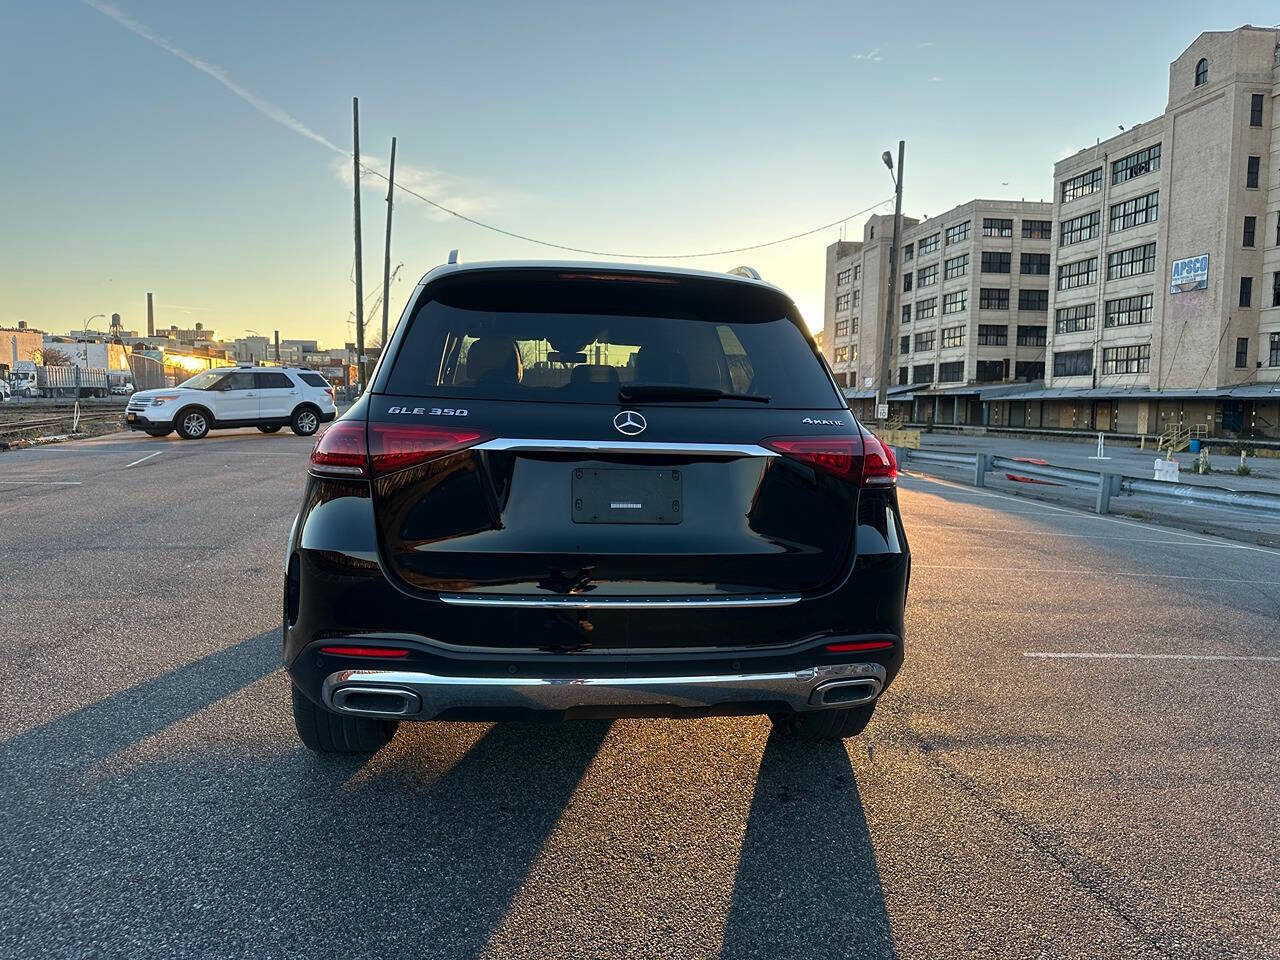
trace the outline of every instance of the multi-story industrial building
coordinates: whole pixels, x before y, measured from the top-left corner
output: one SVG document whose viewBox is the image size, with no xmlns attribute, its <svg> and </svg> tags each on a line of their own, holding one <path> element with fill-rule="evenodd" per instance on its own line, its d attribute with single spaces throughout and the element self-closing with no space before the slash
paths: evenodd
<svg viewBox="0 0 1280 960">
<path fill-rule="evenodd" d="M 1204 425 L 1209 434 L 1275 435 L 1280 423 L 1280 147 L 1274 98 L 1280 93 L 1280 30 L 1247 26 L 1228 32 L 1204 32 L 1171 64 L 1166 112 L 1055 164 L 1052 320 L 1044 396 L 1036 418 L 1047 426 L 1158 434 L 1176 425 Z"/>
<path fill-rule="evenodd" d="M 940 216 L 918 220 L 904 216 L 894 315 L 890 402 L 910 419 L 939 418 L 963 423 L 981 417 L 978 386 L 1042 379 L 1044 369 L 1050 269 L 1051 204 L 978 199 L 962 204 Z M 828 247 L 824 323 L 824 350 L 855 411 L 869 416 L 879 384 L 888 292 L 889 250 L 892 243 L 892 216 L 873 216 L 865 223 L 862 242 L 838 242 Z"/>
</svg>

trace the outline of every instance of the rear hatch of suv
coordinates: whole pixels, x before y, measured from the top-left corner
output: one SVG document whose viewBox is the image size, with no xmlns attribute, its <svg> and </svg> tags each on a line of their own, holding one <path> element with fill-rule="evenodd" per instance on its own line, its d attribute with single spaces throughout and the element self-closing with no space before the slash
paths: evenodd
<svg viewBox="0 0 1280 960">
<path fill-rule="evenodd" d="M 768 285 L 739 278 L 546 267 L 454 271 L 425 284 L 397 332 L 368 399 L 367 440 L 380 547 L 387 569 L 411 590 L 459 595 L 564 598 L 743 597 L 819 591 L 843 578 L 851 565 L 864 440 L 787 297 Z"/>
</svg>

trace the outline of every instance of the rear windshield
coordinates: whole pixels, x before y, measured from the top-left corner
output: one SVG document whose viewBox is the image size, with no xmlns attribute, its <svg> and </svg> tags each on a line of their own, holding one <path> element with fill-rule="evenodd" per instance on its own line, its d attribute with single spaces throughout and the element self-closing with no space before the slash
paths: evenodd
<svg viewBox="0 0 1280 960">
<path fill-rule="evenodd" d="M 319 387 L 323 388 L 328 386 L 327 382 L 321 375 L 314 373 L 308 373 L 304 372 L 300 374 L 300 378 L 307 384 L 314 387 Z"/>
<path fill-rule="evenodd" d="M 546 270 L 476 272 L 438 281 L 412 318 L 382 390 L 389 394 L 487 399 L 617 403 L 619 388 L 632 384 L 702 388 L 769 398 L 770 406 L 801 409 L 843 406 L 801 328 L 793 304 L 775 291 L 729 281 L 623 274 L 606 276 Z M 752 403 L 727 399 L 719 403 Z"/>
</svg>

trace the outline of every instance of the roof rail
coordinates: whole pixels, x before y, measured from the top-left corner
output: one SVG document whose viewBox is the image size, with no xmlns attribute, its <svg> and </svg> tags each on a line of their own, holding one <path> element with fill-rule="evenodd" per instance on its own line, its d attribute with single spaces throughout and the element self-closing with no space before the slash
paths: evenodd
<svg viewBox="0 0 1280 960">
<path fill-rule="evenodd" d="M 449 265 L 455 265 L 458 263 L 459 255 L 459 249 L 454 249 L 450 251 L 447 261 Z"/>
<path fill-rule="evenodd" d="M 753 267 L 742 265 L 727 271 L 729 274 L 755 280 L 762 280 L 760 274 Z"/>
</svg>

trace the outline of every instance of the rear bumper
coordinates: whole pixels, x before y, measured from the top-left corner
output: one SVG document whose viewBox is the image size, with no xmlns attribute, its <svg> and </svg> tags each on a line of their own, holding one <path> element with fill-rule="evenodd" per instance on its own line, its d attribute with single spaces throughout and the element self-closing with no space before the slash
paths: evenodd
<svg viewBox="0 0 1280 960">
<path fill-rule="evenodd" d="M 806 711 L 862 705 L 874 701 L 886 683 L 886 667 L 876 663 L 846 663 L 772 672 L 672 676 L 576 677 L 451 676 L 412 671 L 380 670 L 343 670 L 329 674 L 322 686 L 323 705 L 337 713 L 427 721 L 443 715 L 500 715 L 511 711 L 571 715 L 622 716 L 640 713 L 651 715 L 692 713 L 741 712 Z"/>
</svg>

